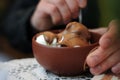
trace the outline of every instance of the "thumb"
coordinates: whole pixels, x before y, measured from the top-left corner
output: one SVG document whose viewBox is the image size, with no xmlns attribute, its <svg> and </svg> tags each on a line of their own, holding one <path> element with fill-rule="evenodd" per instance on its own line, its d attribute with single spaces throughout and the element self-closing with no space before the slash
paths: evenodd
<svg viewBox="0 0 120 80">
<path fill-rule="evenodd" d="M 111 45 L 117 40 L 119 40 L 117 38 L 119 37 L 116 35 L 119 35 L 117 29 L 118 28 L 118 24 L 116 20 L 112 20 L 109 24 L 108 27 L 109 27 L 107 32 L 105 33 L 104 34 L 100 39 L 99 43 L 101 47 L 101 48 L 105 49 L 109 47 L 111 46 L 109 45 Z"/>
</svg>

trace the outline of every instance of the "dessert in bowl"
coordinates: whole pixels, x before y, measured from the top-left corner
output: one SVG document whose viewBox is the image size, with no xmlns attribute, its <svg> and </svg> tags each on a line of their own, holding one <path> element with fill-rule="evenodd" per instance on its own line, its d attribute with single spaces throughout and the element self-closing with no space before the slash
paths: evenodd
<svg viewBox="0 0 120 80">
<path fill-rule="evenodd" d="M 35 35 L 32 40 L 32 46 L 34 55 L 40 65 L 42 65 L 45 69 L 50 71 L 56 74 L 64 76 L 73 76 L 78 75 L 82 73 L 86 70 L 86 66 L 85 61 L 87 56 L 91 50 L 97 46 L 98 46 L 98 41 L 100 37 L 100 35 L 96 33 L 90 32 L 88 30 L 84 25 L 76 22 L 70 22 L 65 29 L 61 31 L 62 30 L 48 31 L 42 32 Z"/>
</svg>

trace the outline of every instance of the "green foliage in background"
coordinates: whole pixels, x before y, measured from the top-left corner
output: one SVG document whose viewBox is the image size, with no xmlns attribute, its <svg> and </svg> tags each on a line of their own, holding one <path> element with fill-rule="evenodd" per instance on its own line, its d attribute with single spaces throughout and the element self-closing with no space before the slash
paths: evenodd
<svg viewBox="0 0 120 80">
<path fill-rule="evenodd" d="M 100 26 L 107 26 L 110 21 L 114 19 L 120 19 L 120 0 L 98 0 L 100 11 L 101 13 Z"/>
</svg>

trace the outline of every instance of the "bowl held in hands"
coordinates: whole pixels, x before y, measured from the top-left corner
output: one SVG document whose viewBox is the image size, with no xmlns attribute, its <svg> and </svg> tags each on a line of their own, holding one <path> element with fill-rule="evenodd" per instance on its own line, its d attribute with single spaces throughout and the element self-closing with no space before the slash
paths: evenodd
<svg viewBox="0 0 120 80">
<path fill-rule="evenodd" d="M 51 47 L 40 44 L 36 42 L 36 37 L 37 39 L 38 34 L 33 37 L 32 42 L 33 52 L 35 57 L 40 64 L 46 69 L 56 74 L 60 75 L 69 76 L 78 75 L 82 73 L 83 71 L 84 73 L 84 65 L 86 57 L 90 51 L 91 50 L 95 47 L 98 46 L 98 43 L 97 43 L 100 37 L 100 35 L 95 33 L 91 33 L 92 37 L 92 44 L 88 46 L 80 47 L 74 47 L 76 48 L 70 47 L 71 48 L 67 47 L 60 47 L 62 48 L 56 47 Z"/>
</svg>

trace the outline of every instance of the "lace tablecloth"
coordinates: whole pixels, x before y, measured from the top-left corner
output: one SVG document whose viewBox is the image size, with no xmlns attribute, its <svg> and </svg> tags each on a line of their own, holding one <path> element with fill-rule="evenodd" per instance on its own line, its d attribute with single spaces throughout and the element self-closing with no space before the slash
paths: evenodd
<svg viewBox="0 0 120 80">
<path fill-rule="evenodd" d="M 86 74 L 74 77 L 70 77 L 58 76 L 44 69 L 41 65 L 37 63 L 36 59 L 32 58 L 28 58 L 30 59 L 23 59 L 13 60 L 8 62 L 0 63 L 0 80 L 91 80 L 92 76 L 90 73 L 86 73 Z"/>
<path fill-rule="evenodd" d="M 73 77 L 69 77 L 61 76 L 56 75 L 46 70 L 37 62 L 35 58 L 28 58 L 26 59 L 22 59 L 14 60 L 7 62 L 0 62 L 0 80 L 120 80 L 120 77 L 118 77 L 114 75 L 104 74 L 93 76 L 88 72 L 87 72 L 82 75 L 77 76 Z M 103 78 L 107 78 L 108 79 L 103 79 Z"/>
</svg>

